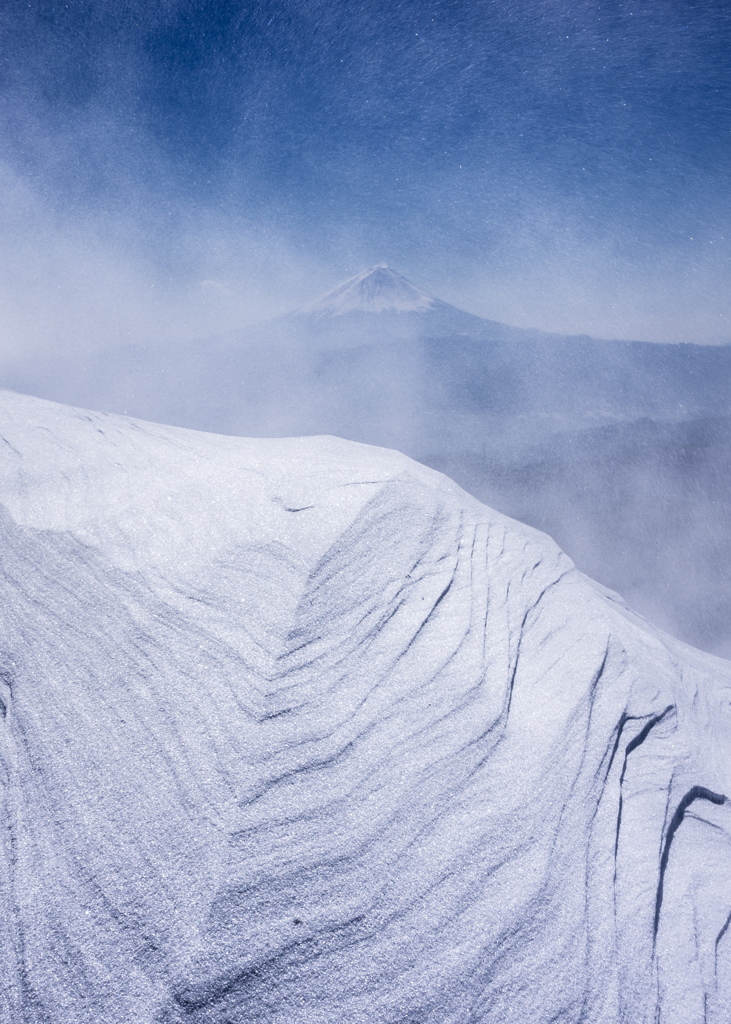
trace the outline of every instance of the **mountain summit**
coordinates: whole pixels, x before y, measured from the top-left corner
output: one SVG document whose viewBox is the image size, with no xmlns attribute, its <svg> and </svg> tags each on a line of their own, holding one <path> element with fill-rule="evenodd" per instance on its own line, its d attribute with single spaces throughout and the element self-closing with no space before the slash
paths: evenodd
<svg viewBox="0 0 731 1024">
<path fill-rule="evenodd" d="M 437 301 L 423 292 L 401 275 L 384 264 L 379 264 L 347 280 L 319 299 L 304 308 L 301 312 L 321 316 L 338 316 L 353 312 L 418 312 L 433 309 Z"/>
</svg>

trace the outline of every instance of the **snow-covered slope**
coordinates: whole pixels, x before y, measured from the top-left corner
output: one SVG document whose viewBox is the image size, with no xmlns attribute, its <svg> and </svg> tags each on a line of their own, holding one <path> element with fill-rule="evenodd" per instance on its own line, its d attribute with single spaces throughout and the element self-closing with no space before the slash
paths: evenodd
<svg viewBox="0 0 731 1024">
<path fill-rule="evenodd" d="M 731 1012 L 731 822 L 729 818 L 731 666 L 659 635 L 577 571 L 551 540 L 482 506 L 445 478 L 393 452 L 327 438 L 258 441 L 215 436 L 85 412 L 5 393 L 0 406 L 2 541 L 0 760 L 2 785 L 0 1020 L 16 1024 L 166 1024 L 350 1022 L 680 1024 L 727 1021 Z"/>
<path fill-rule="evenodd" d="M 324 296 L 303 308 L 303 313 L 325 316 L 340 316 L 353 311 L 380 313 L 388 311 L 409 312 L 429 310 L 435 306 L 436 300 L 420 290 L 404 277 L 383 264 L 365 270 L 342 283 Z"/>
</svg>

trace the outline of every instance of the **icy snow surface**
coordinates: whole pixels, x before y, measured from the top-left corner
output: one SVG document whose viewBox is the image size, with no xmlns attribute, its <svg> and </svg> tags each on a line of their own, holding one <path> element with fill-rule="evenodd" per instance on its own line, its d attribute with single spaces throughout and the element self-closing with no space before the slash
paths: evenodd
<svg viewBox="0 0 731 1024">
<path fill-rule="evenodd" d="M 2 461 L 2 628 L 0 634 L 2 841 L 0 852 L 0 1020 L 14 1024 L 221 1024 L 235 1022 L 290 1024 L 546 1024 L 560 1021 L 623 1024 L 726 1022 L 731 1018 L 731 850 L 729 834 L 731 666 L 661 635 L 577 571 L 549 538 L 485 508 L 445 478 L 393 452 L 333 439 L 247 440 L 169 428 L 2 393 L 0 417 Z"/>
</svg>

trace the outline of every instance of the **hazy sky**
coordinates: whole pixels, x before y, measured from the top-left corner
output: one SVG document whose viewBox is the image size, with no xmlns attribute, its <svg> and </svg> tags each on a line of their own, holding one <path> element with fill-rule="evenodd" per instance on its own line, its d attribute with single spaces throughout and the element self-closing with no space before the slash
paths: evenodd
<svg viewBox="0 0 731 1024">
<path fill-rule="evenodd" d="M 143 2 L 4 0 L 0 14 L 0 303 L 5 351 L 49 345 L 104 344 L 123 338 L 187 337 L 229 328 L 294 308 L 369 264 L 385 261 L 431 292 L 486 317 L 555 330 L 671 341 L 731 334 L 731 5 L 727 0 L 618 2 L 614 0 L 369 0 L 278 0 L 274 2 L 147 0 Z"/>
</svg>

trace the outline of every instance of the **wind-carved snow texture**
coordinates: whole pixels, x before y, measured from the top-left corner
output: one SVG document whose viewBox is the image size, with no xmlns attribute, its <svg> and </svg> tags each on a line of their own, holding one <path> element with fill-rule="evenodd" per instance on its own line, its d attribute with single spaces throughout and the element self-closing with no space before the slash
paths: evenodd
<svg viewBox="0 0 731 1024">
<path fill-rule="evenodd" d="M 395 453 L 325 437 L 258 441 L 214 436 L 86 412 L 6 393 L 2 400 L 2 629 L 0 637 L 2 807 L 0 1019 L 15 1024 L 221 1024 L 225 1022 L 429 1024 L 579 1022 L 630 1024 L 726 1022 L 731 1015 L 731 847 L 729 734 L 731 666 L 662 636 L 576 570 L 549 538 L 483 507 L 445 478 Z"/>
</svg>

